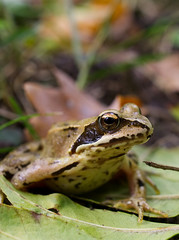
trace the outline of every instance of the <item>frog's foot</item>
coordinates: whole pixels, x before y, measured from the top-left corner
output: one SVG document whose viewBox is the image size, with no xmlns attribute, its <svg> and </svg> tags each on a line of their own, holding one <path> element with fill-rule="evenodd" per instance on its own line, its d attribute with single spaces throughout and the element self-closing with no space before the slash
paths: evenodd
<svg viewBox="0 0 179 240">
<path fill-rule="evenodd" d="M 118 201 L 107 201 L 106 203 L 111 205 L 112 204 L 114 208 L 129 209 L 133 209 L 137 211 L 138 215 L 138 222 L 142 222 L 143 220 L 144 212 L 148 212 L 160 215 L 163 217 L 168 217 L 168 215 L 166 213 L 151 207 L 146 201 L 146 199 L 142 197 L 131 197 L 128 199 L 126 199 Z"/>
</svg>

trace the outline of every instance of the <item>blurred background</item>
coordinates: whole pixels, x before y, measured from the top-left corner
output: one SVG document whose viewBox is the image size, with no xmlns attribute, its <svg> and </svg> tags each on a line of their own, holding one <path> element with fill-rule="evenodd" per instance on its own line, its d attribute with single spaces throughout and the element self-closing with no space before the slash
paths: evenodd
<svg viewBox="0 0 179 240">
<path fill-rule="evenodd" d="M 152 122 L 155 130 L 149 145 L 171 147 L 178 146 L 179 140 L 179 30 L 179 1 L 159 0 L 155 1 L 149 0 L 93 0 L 89 1 L 71 0 L 0 0 L 0 125 L 0 152 L 2 156 L 13 148 L 29 139 L 37 138 L 46 134 L 40 127 L 42 120 L 30 121 L 27 115 L 37 112 L 41 114 L 54 111 L 62 111 L 64 115 L 53 120 L 67 120 L 75 117 L 79 119 L 93 114 L 87 102 L 83 101 L 84 98 L 88 99 L 94 108 L 101 109 L 109 107 L 113 103 L 118 108 L 127 102 L 133 102 L 139 105 Z M 82 114 L 75 102 L 79 102 L 83 107 Z M 51 120 L 45 126 L 48 130 Z M 28 130 L 29 134 L 23 130 Z"/>
</svg>

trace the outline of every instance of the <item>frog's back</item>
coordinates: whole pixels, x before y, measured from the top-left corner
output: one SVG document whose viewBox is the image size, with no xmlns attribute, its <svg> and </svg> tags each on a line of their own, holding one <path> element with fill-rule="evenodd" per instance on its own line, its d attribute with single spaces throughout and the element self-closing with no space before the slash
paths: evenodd
<svg viewBox="0 0 179 240">
<path fill-rule="evenodd" d="M 44 156 L 52 157 L 55 158 L 59 158 L 67 156 L 69 156 L 70 151 L 73 144 L 81 133 L 84 131 L 85 122 L 86 122 L 90 121 L 87 119 L 79 121 L 72 121 L 63 123 L 59 122 L 54 125 L 51 127 L 45 140 L 44 150 L 42 154 Z"/>
</svg>

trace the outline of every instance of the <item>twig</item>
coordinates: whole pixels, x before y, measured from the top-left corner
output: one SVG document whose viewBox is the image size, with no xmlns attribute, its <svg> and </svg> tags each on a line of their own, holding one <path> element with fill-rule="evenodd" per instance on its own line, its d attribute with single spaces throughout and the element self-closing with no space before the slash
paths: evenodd
<svg viewBox="0 0 179 240">
<path fill-rule="evenodd" d="M 158 168 L 165 170 L 168 170 L 179 171 L 179 168 L 177 167 L 164 165 L 158 164 L 153 162 L 143 161 L 145 164 L 151 167 Z"/>
</svg>

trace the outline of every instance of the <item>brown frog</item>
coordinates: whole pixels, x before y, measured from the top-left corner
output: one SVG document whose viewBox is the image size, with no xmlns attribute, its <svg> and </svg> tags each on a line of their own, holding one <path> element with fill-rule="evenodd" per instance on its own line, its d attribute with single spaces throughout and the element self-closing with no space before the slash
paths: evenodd
<svg viewBox="0 0 179 240">
<path fill-rule="evenodd" d="M 75 122 L 57 123 L 50 129 L 46 138 L 38 142 L 32 142 L 24 145 L 11 152 L 0 164 L 0 172 L 6 176 L 10 176 L 11 183 L 18 189 L 23 189 L 32 184 L 44 180 L 53 190 L 68 194 L 81 194 L 97 188 L 109 181 L 119 170 L 123 170 L 127 174 L 131 191 L 131 198 L 115 202 L 110 202 L 115 208 L 132 208 L 136 210 L 139 216 L 138 221 L 141 222 L 143 218 L 143 212 L 147 211 L 161 215 L 166 217 L 166 214 L 149 206 L 146 201 L 145 196 L 145 182 L 148 182 L 156 189 L 155 185 L 151 183 L 146 175 L 138 167 L 136 159 L 129 152 L 132 146 L 146 142 L 150 137 L 153 132 L 152 126 L 148 119 L 140 113 L 140 109 L 134 104 L 126 104 L 119 111 L 115 110 L 107 110 L 103 112 L 98 116 Z"/>
</svg>

